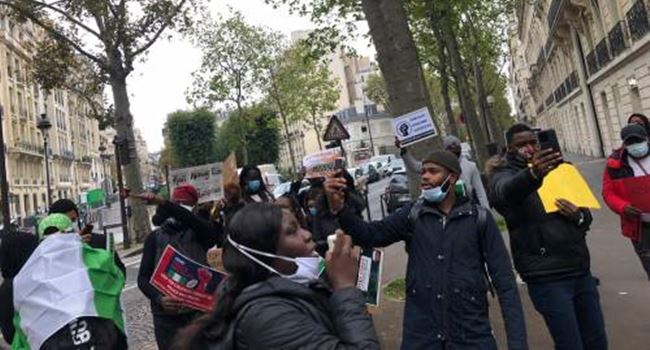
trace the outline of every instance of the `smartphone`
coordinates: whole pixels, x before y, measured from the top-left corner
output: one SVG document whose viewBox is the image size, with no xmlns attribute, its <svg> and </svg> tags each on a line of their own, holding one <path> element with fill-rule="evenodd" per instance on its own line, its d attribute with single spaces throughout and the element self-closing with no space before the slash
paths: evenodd
<svg viewBox="0 0 650 350">
<path fill-rule="evenodd" d="M 541 150 L 550 149 L 561 153 L 561 150 L 556 133 L 554 129 L 543 130 L 538 132 L 537 135 Z"/>
</svg>

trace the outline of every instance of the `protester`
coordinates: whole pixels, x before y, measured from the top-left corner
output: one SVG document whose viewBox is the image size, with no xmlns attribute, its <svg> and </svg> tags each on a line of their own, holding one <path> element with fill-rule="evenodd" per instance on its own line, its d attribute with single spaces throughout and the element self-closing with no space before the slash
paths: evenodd
<svg viewBox="0 0 650 350">
<path fill-rule="evenodd" d="M 544 318 L 558 350 L 593 349 L 607 349 L 607 339 L 596 282 L 590 271 L 590 258 L 585 239 L 592 220 L 589 209 L 577 207 L 572 203 L 562 198 L 555 202 L 560 212 L 546 213 L 537 191 L 541 187 L 544 177 L 562 162 L 562 156 L 559 150 L 541 150 L 536 136 L 529 126 L 517 123 L 506 132 L 508 151 L 502 163 L 494 169 L 489 179 L 491 202 L 505 218 L 510 236 L 511 250 L 517 270 L 527 285 L 530 296 L 536 309 Z"/>
<path fill-rule="evenodd" d="M 445 149 L 456 155 L 459 160 L 462 171 L 460 179 L 465 187 L 468 198 L 472 199 L 486 209 L 490 209 L 490 204 L 482 181 L 480 172 L 475 163 L 470 161 L 462 154 L 461 141 L 453 135 L 449 135 L 444 138 L 443 143 Z M 408 152 L 407 148 L 401 148 L 399 140 L 396 139 L 396 145 L 400 150 L 401 155 L 408 170 L 419 174 L 422 167 L 422 163 L 416 160 L 411 153 Z"/>
<path fill-rule="evenodd" d="M 13 280 L 14 325 L 16 329 L 12 341 L 12 349 L 18 350 L 37 349 L 45 350 L 64 349 L 90 349 L 105 350 L 126 349 L 127 345 L 124 319 L 120 301 L 120 297 L 125 281 L 124 275 L 115 264 L 112 256 L 104 249 L 95 249 L 84 243 L 78 235 L 70 232 L 74 232 L 71 220 L 65 214 L 51 214 L 39 223 L 39 234 L 43 237 L 42 241 L 29 257 Z"/>
<path fill-rule="evenodd" d="M 345 231 L 350 233 L 355 242 L 365 247 L 384 247 L 399 241 L 406 241 L 408 256 L 406 277 L 406 300 L 402 349 L 497 349 L 489 319 L 488 310 L 486 272 L 490 276 L 497 292 L 506 328 L 509 349 L 528 349 L 524 316 L 509 257 L 498 227 L 489 211 L 472 203 L 466 198 L 458 198 L 452 189 L 460 177 L 461 169 L 458 157 L 447 151 L 435 151 L 425 158 L 421 172 L 422 198 L 405 206 L 383 220 L 370 223 L 365 222 L 351 211 L 344 201 L 342 191 L 346 186 L 343 178 L 329 177 L 325 186 L 332 211 L 338 215 L 340 224 Z"/>
<path fill-rule="evenodd" d="M 643 126 L 649 136 L 650 134 L 650 120 L 644 114 L 638 113 L 633 113 L 629 116 L 628 120 L 628 124 L 635 124 Z"/>
<path fill-rule="evenodd" d="M 12 343 L 15 331 L 13 323 L 14 314 L 13 295 L 13 279 L 18 273 L 38 245 L 38 238 L 34 235 L 30 233 L 15 231 L 9 231 L 4 234 L 0 248 L 0 263 L 2 278 L 2 282 L 0 285 L 0 328 L 3 338 L 8 344 Z"/>
<path fill-rule="evenodd" d="M 301 228 L 296 219 L 288 211 L 267 203 L 254 203 L 243 208 L 232 220 L 223 254 L 223 261 L 229 277 L 213 312 L 197 320 L 177 337 L 175 349 L 323 349 L 380 349 L 370 315 L 367 311 L 362 293 L 356 287 L 359 249 L 352 246 L 350 237 L 338 235 L 333 252 L 328 254 L 326 271 L 331 287 L 319 279 L 322 268 L 322 259 L 315 255 L 315 245 L 309 232 Z"/>
<path fill-rule="evenodd" d="M 633 187 L 628 189 L 624 183 L 624 179 L 636 177 L 642 177 L 650 175 L 650 156 L 648 144 L 648 134 L 643 126 L 635 124 L 629 124 L 621 130 L 621 138 L 624 146 L 616 150 L 609 156 L 603 176 L 603 189 L 602 194 L 606 204 L 621 217 L 622 234 L 630 239 L 645 271 L 650 281 L 650 213 L 645 213 L 630 202 L 629 191 L 634 191 Z"/>
<path fill-rule="evenodd" d="M 222 209 L 223 215 L 224 227 L 227 227 L 228 224 L 237 212 L 244 207 L 246 203 L 242 200 L 241 195 L 241 188 L 236 184 L 228 184 L 224 186 L 224 204 Z"/>
<path fill-rule="evenodd" d="M 105 234 L 96 234 L 92 232 L 92 226 L 87 225 L 79 230 L 79 234 L 84 242 L 89 244 L 92 248 L 114 250 L 111 242 Z M 56 201 L 49 207 L 49 214 L 64 214 L 74 223 L 79 221 L 79 210 L 76 204 L 72 200 L 63 198 Z M 116 251 L 113 251 L 114 260 L 116 264 L 126 276 L 126 268 L 121 259 Z"/>
<path fill-rule="evenodd" d="M 144 200 L 151 205 L 158 205 L 156 213 L 152 219 L 155 225 L 161 226 L 148 235 L 144 244 L 140 268 L 138 276 L 138 287 L 146 297 L 150 300 L 154 323 L 154 329 L 156 341 L 160 350 L 169 349 L 173 338 L 179 330 L 187 325 L 197 316 L 198 312 L 181 306 L 180 302 L 172 296 L 164 295 L 151 285 L 150 280 L 165 248 L 170 245 L 189 258 L 203 265 L 208 265 L 206 253 L 222 239 L 223 231 L 222 227 L 216 227 L 208 221 L 192 213 L 193 208 L 197 205 L 199 197 L 196 188 L 189 184 L 182 184 L 174 189 L 170 202 L 152 194 L 132 195 L 132 197 Z"/>
<path fill-rule="evenodd" d="M 290 193 L 286 193 L 275 200 L 275 204 L 279 206 L 283 209 L 289 210 L 296 218 L 301 227 L 305 229 L 309 228 L 305 214 L 297 198 Z"/>
<path fill-rule="evenodd" d="M 247 165 L 242 168 L 240 175 L 240 187 L 244 195 L 243 199 L 245 203 L 258 202 L 272 202 L 274 199 L 272 194 L 267 190 L 266 185 L 263 180 L 261 172 L 258 167 L 251 165 Z"/>
</svg>

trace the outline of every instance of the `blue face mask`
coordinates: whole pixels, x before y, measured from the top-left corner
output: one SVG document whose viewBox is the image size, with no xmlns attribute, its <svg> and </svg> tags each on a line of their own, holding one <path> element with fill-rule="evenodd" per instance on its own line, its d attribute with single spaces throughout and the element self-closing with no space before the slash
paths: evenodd
<svg viewBox="0 0 650 350">
<path fill-rule="evenodd" d="M 637 158 L 642 158 L 648 155 L 649 147 L 648 142 L 643 142 L 637 143 L 625 146 L 627 151 L 632 157 Z"/>
<path fill-rule="evenodd" d="M 252 180 L 248 181 L 247 185 L 249 192 L 253 193 L 257 193 L 260 190 L 261 186 L 261 181 L 259 180 Z"/>
<path fill-rule="evenodd" d="M 311 216 L 315 216 L 318 215 L 318 209 L 314 207 L 309 207 L 309 212 Z"/>
<path fill-rule="evenodd" d="M 425 201 L 429 203 L 436 204 L 441 202 L 445 199 L 449 192 L 449 190 L 444 191 L 443 188 L 446 184 L 449 179 L 449 175 L 446 180 L 439 186 L 433 188 L 422 190 L 422 197 Z"/>
</svg>

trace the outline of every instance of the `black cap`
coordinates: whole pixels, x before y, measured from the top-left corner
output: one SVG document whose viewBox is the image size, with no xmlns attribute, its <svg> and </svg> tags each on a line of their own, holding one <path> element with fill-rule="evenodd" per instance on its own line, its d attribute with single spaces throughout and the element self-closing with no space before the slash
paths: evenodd
<svg viewBox="0 0 650 350">
<path fill-rule="evenodd" d="M 461 169 L 458 157 L 452 153 L 448 151 L 444 150 L 436 150 L 431 153 L 426 157 L 424 158 L 423 163 L 431 162 L 437 164 L 446 168 L 450 171 L 459 175 L 461 174 Z"/>
<path fill-rule="evenodd" d="M 648 135 L 645 129 L 645 128 L 637 124 L 629 124 L 623 128 L 620 133 L 622 141 L 625 142 L 630 138 L 632 137 L 636 137 L 640 139 L 645 139 L 649 136 Z"/>
</svg>

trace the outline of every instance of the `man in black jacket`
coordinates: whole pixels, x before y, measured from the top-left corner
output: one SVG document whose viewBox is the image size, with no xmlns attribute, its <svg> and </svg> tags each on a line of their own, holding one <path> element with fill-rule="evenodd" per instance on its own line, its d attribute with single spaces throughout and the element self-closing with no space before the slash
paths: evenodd
<svg viewBox="0 0 650 350">
<path fill-rule="evenodd" d="M 207 265 L 207 251 L 214 246 L 222 239 L 222 227 L 217 227 L 210 222 L 192 213 L 192 209 L 198 202 L 198 192 L 192 185 L 182 184 L 174 190 L 170 202 L 150 194 L 142 195 L 132 195 L 132 197 L 144 200 L 149 204 L 158 205 L 156 213 L 151 220 L 159 227 L 148 235 L 145 241 L 138 277 L 138 287 L 146 297 L 150 299 L 154 323 L 154 331 L 159 350 L 164 350 L 170 347 L 173 339 L 177 332 L 190 323 L 197 315 L 196 311 L 182 307 L 177 299 L 163 294 L 150 284 L 150 280 L 166 246 L 171 245 L 181 253 L 200 264 Z"/>
<path fill-rule="evenodd" d="M 490 276 L 496 289 L 505 323 L 509 349 L 528 349 L 524 316 L 509 257 L 499 230 L 490 212 L 473 204 L 466 198 L 457 197 L 453 190 L 461 172 L 458 157 L 447 151 L 436 151 L 423 160 L 421 176 L 423 194 L 421 199 L 409 204 L 382 220 L 370 223 L 364 222 L 344 200 L 345 179 L 339 178 L 328 178 L 325 187 L 332 211 L 337 214 L 342 228 L 362 247 L 384 247 L 399 241 L 406 241 L 409 255 L 406 276 L 406 301 L 404 315 L 404 333 L 402 349 L 429 349 L 433 350 L 454 349 L 497 349 L 488 314 L 486 272 Z"/>
<path fill-rule="evenodd" d="M 607 338 L 596 283 L 590 272 L 590 257 L 585 238 L 592 220 L 589 210 L 585 208 L 578 208 L 569 201 L 561 199 L 556 202 L 560 212 L 546 213 L 537 191 L 541 187 L 544 177 L 563 161 L 559 150 L 541 150 L 536 136 L 529 126 L 517 123 L 507 131 L 508 152 L 500 165 L 495 168 L 489 179 L 491 202 L 505 218 L 510 236 L 512 254 L 516 268 L 528 287 L 529 293 L 537 311 L 543 315 L 558 350 L 593 349 L 607 349 Z"/>
</svg>

